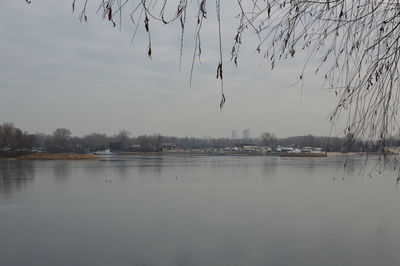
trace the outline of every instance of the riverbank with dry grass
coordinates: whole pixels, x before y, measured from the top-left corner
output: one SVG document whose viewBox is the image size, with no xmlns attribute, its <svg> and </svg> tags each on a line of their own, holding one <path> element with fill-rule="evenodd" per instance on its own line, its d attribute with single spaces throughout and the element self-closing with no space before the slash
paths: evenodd
<svg viewBox="0 0 400 266">
<path fill-rule="evenodd" d="M 280 157 L 326 157 L 328 156 L 327 153 L 322 153 L 323 152 L 319 153 L 283 153 L 278 156 Z"/>
<path fill-rule="evenodd" d="M 21 160 L 98 160 L 100 157 L 93 154 L 83 154 L 63 153 L 32 153 L 34 154 L 23 155 L 15 157 L 16 159 Z"/>
</svg>

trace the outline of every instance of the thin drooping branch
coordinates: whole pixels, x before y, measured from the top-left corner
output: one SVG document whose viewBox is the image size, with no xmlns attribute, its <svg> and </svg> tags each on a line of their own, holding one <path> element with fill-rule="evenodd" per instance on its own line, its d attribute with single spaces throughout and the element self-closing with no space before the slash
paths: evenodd
<svg viewBox="0 0 400 266">
<path fill-rule="evenodd" d="M 218 78 L 220 79 L 221 93 L 220 109 L 221 111 L 226 101 L 225 97 L 224 92 L 223 71 L 223 63 L 222 46 L 221 27 L 221 15 L 220 4 L 220 0 L 216 0 L 216 7 L 218 26 L 218 31 L 219 51 L 219 61 L 217 69 L 217 80 Z"/>
</svg>

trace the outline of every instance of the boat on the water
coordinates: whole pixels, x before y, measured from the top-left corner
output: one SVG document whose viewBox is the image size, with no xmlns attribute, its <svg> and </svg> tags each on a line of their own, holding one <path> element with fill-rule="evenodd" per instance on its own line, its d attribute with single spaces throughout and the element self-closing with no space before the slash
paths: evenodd
<svg viewBox="0 0 400 266">
<path fill-rule="evenodd" d="M 98 155 L 104 155 L 102 156 L 107 155 L 107 156 L 110 155 L 114 155 L 118 154 L 110 151 L 112 150 L 109 149 L 105 149 L 107 150 L 93 152 L 93 154 Z"/>
</svg>

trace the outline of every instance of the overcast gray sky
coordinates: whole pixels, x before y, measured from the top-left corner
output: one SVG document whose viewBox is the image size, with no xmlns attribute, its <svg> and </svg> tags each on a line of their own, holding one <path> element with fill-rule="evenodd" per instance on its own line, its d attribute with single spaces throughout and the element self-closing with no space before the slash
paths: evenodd
<svg viewBox="0 0 400 266">
<path fill-rule="evenodd" d="M 127 23 L 123 24 L 121 31 L 112 27 L 108 21 L 103 20 L 91 9 L 88 23 L 79 23 L 78 14 L 71 14 L 71 1 L 33 0 L 30 6 L 22 0 L 3 0 L 0 14 L 0 122 L 13 122 L 19 127 L 28 131 L 50 133 L 59 126 L 69 128 L 74 135 L 80 136 L 93 132 L 115 133 L 122 129 L 128 130 L 134 135 L 159 133 L 164 135 L 229 137 L 234 128 L 240 133 L 245 128 L 251 129 L 251 137 L 257 137 L 263 132 L 272 132 L 279 136 L 288 136 L 308 134 L 329 135 L 331 128 L 328 118 L 336 102 L 334 94 L 322 88 L 321 80 L 311 76 L 305 80 L 302 97 L 299 86 L 293 86 L 299 76 L 304 58 L 280 62 L 274 70 L 254 51 L 256 44 L 251 37 L 245 40 L 238 68 L 228 61 L 235 28 L 232 19 L 235 13 L 225 6 L 223 18 L 223 33 L 225 69 L 225 93 L 227 101 L 222 114 L 219 110 L 220 95 L 219 81 L 215 79 L 215 70 L 218 62 L 217 53 L 217 28 L 212 13 L 204 29 L 202 37 L 203 48 L 202 63 L 195 66 L 192 86 L 188 87 L 193 35 L 189 29 L 186 37 L 187 43 L 184 50 L 183 66 L 180 73 L 178 68 L 180 31 L 178 24 L 153 28 L 153 56 L 151 61 L 147 56 L 147 43 L 142 24 L 134 44 L 130 45 L 134 25 Z M 222 0 L 222 8 L 230 2 Z M 334 131 L 331 135 L 339 134 Z"/>
</svg>

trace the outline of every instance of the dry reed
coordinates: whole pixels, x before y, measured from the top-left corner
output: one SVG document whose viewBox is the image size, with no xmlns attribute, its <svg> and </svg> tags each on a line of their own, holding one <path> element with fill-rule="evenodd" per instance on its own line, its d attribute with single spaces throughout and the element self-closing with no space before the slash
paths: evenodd
<svg viewBox="0 0 400 266">
<path fill-rule="evenodd" d="M 58 153 L 54 154 L 50 153 L 35 153 L 33 154 L 18 156 L 17 159 L 32 160 L 95 160 L 99 159 L 99 157 L 95 155 L 91 154 L 83 154 L 63 153 Z"/>
</svg>

